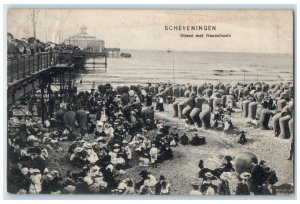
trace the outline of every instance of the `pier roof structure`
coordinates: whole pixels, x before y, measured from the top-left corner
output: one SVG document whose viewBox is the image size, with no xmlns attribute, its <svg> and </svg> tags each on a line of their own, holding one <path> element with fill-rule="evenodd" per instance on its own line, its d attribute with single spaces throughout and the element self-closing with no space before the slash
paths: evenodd
<svg viewBox="0 0 300 204">
<path fill-rule="evenodd" d="M 97 37 L 90 35 L 87 32 L 87 28 L 88 27 L 84 26 L 80 28 L 80 33 L 70 37 L 63 42 L 66 44 L 70 44 L 76 46 L 78 46 L 83 49 L 95 51 L 103 51 L 105 47 L 105 41 L 100 39 L 97 39 Z"/>
</svg>

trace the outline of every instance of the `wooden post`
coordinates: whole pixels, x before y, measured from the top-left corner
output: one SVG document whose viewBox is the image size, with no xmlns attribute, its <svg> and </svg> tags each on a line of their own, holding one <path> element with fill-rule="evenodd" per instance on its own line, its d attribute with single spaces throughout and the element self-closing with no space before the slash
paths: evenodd
<svg viewBox="0 0 300 204">
<path fill-rule="evenodd" d="M 34 54 L 32 55 L 33 61 L 33 66 L 32 64 L 33 69 L 32 73 L 36 72 L 35 71 L 35 55 Z"/>
<path fill-rule="evenodd" d="M 30 73 L 31 69 L 31 62 L 30 64 L 31 58 L 30 59 L 31 56 L 29 54 L 28 59 L 28 69 L 29 67 L 28 71 L 28 75 L 30 75 L 31 71 Z"/>
<path fill-rule="evenodd" d="M 16 78 L 18 81 L 19 77 L 19 59 L 17 59 L 17 65 L 16 74 L 17 76 Z"/>
<path fill-rule="evenodd" d="M 25 79 L 26 73 L 26 57 L 24 57 L 23 70 L 23 76 Z"/>
<path fill-rule="evenodd" d="M 10 68 L 11 72 L 11 83 L 13 80 L 14 75 L 13 64 L 14 64 L 13 61 L 12 59 Z"/>
<path fill-rule="evenodd" d="M 105 69 L 107 72 L 107 56 L 105 54 Z"/>
<path fill-rule="evenodd" d="M 62 77 L 60 73 L 59 76 L 59 80 L 60 86 L 60 90 L 62 90 Z"/>
<path fill-rule="evenodd" d="M 42 83 L 41 90 L 41 108 L 42 110 L 41 111 L 42 125 L 44 125 L 45 117 L 44 108 L 45 110 L 44 105 L 45 105 L 44 102 L 44 86 Z M 44 83 L 44 82 L 45 81 L 41 82 Z"/>
</svg>

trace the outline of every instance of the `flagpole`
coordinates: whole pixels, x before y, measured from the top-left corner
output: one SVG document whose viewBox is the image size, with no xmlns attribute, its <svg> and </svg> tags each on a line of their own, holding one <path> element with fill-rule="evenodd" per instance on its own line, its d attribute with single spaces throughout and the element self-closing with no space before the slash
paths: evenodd
<svg viewBox="0 0 300 204">
<path fill-rule="evenodd" d="M 175 86 L 175 79 L 174 66 L 174 58 L 173 61 L 173 80 Z"/>
</svg>

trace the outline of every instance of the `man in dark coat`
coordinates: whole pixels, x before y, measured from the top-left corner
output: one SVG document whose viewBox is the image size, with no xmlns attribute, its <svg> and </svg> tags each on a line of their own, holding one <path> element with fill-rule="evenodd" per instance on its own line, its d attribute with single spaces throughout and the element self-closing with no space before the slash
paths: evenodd
<svg viewBox="0 0 300 204">
<path fill-rule="evenodd" d="M 160 195 L 162 186 L 162 182 L 165 181 L 165 177 L 162 175 L 161 174 L 159 180 L 155 186 L 155 193 L 156 195 Z"/>
<path fill-rule="evenodd" d="M 265 181 L 266 181 L 266 177 L 264 169 L 264 165 L 266 165 L 266 162 L 262 160 L 262 161 L 258 162 L 260 163 L 258 164 L 254 162 L 254 167 L 252 169 L 251 173 L 252 177 L 251 182 L 251 192 L 252 190 L 255 195 L 261 195 L 262 193 L 262 186 Z"/>
</svg>

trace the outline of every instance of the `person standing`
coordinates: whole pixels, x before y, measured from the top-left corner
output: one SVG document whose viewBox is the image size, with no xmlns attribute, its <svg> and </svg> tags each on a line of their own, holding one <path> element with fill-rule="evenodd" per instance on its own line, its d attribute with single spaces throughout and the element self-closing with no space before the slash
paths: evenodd
<svg viewBox="0 0 300 204">
<path fill-rule="evenodd" d="M 245 172 L 241 174 L 240 177 L 243 180 L 239 183 L 238 184 L 236 188 L 236 195 L 250 195 L 250 187 L 248 181 L 251 177 L 251 174 L 247 172 Z"/>
<path fill-rule="evenodd" d="M 151 163 L 152 163 L 154 168 L 158 167 L 156 166 L 156 162 L 158 157 L 158 148 L 154 145 L 156 144 L 152 144 L 152 146 L 149 153 L 150 153 Z"/>
<path fill-rule="evenodd" d="M 229 195 L 231 194 L 230 191 L 228 179 L 229 177 L 229 173 L 225 172 L 223 172 L 220 177 L 221 181 L 221 182 L 218 187 L 217 192 L 218 195 Z"/>
<path fill-rule="evenodd" d="M 266 176 L 265 174 L 264 167 L 266 164 L 266 162 L 262 160 L 261 160 L 258 165 L 256 161 L 251 162 L 255 165 L 253 166 L 251 173 L 252 177 L 251 182 L 251 191 L 256 195 L 261 195 L 262 193 L 262 186 L 263 184 L 266 180 Z"/>
</svg>

